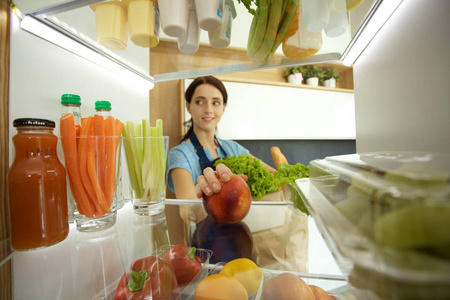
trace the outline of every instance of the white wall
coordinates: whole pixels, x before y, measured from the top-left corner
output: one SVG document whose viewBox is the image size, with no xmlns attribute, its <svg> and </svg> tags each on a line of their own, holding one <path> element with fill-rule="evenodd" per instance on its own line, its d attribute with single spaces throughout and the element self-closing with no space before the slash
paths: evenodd
<svg viewBox="0 0 450 300">
<path fill-rule="evenodd" d="M 354 71 L 357 151 L 362 152 L 392 150 L 438 151 L 450 153 L 450 99 L 449 95 L 450 45 L 450 0 L 405 0 L 354 65 Z"/>
<path fill-rule="evenodd" d="M 291 87 L 229 82 L 224 82 L 228 95 L 228 103 L 224 114 L 218 127 L 218 136 L 223 139 L 244 140 L 291 140 L 314 139 L 355 139 L 355 122 L 354 97 L 353 93 L 339 92 Z M 184 84 L 188 86 L 193 80 L 187 79 Z M 186 120 L 191 119 L 189 114 L 186 110 Z"/>
<path fill-rule="evenodd" d="M 61 95 L 67 93 L 73 93 L 81 96 L 82 106 L 82 115 L 87 116 L 94 113 L 94 105 L 96 100 L 109 100 L 112 104 L 112 114 L 123 121 L 132 120 L 139 121 L 143 118 L 149 118 L 149 91 L 132 85 L 128 82 L 124 82 L 112 72 L 37 37 L 19 28 L 19 22 L 14 16 L 11 35 L 10 74 L 10 138 L 17 133 L 12 124 L 14 119 L 24 117 L 44 118 L 58 121 L 61 113 L 60 102 Z M 60 132 L 57 127 L 55 133 Z"/>
</svg>

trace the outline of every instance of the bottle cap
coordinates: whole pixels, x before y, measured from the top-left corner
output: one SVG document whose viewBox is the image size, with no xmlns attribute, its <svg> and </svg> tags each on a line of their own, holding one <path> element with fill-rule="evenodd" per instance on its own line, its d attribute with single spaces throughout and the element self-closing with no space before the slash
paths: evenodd
<svg viewBox="0 0 450 300">
<path fill-rule="evenodd" d="M 35 118 L 18 118 L 20 119 L 16 119 L 13 121 L 13 125 L 14 127 L 27 126 L 31 126 L 50 127 L 55 128 L 55 122 L 51 120 Z"/>
<path fill-rule="evenodd" d="M 61 97 L 61 104 L 70 104 L 81 105 L 81 99 L 79 95 L 71 94 L 63 94 Z"/>
<path fill-rule="evenodd" d="M 95 110 L 103 109 L 106 110 L 111 110 L 111 103 L 108 101 L 102 100 L 100 100 L 95 102 Z"/>
</svg>

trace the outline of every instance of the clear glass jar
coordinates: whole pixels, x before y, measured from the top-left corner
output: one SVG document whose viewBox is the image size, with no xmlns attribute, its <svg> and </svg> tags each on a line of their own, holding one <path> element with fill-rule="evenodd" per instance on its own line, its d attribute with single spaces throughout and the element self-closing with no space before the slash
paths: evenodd
<svg viewBox="0 0 450 300">
<path fill-rule="evenodd" d="M 13 126 L 17 128 L 17 133 L 13 138 L 15 157 L 7 175 L 11 228 L 11 242 L 14 249 L 19 250 L 26 250 L 44 247 L 57 243 L 65 239 L 69 233 L 67 200 L 66 179 L 65 169 L 58 158 L 56 148 L 58 139 L 53 133 L 55 122 L 43 119 L 24 118 L 14 120 Z"/>
</svg>

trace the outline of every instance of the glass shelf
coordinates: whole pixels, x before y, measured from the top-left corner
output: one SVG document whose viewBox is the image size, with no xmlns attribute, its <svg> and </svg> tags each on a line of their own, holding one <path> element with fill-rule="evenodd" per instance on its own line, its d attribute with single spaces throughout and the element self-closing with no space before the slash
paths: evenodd
<svg viewBox="0 0 450 300">
<path fill-rule="evenodd" d="M 210 46 L 206 31 L 201 30 L 200 49 L 194 54 L 184 54 L 178 50 L 176 39 L 167 36 L 160 30 L 160 43 L 157 47 L 149 49 L 136 46 L 129 39 L 125 50 L 113 51 L 100 46 L 96 41 L 96 35 L 95 12 L 88 6 L 99 1 L 95 0 L 81 0 L 77 1 L 57 0 L 47 0 L 40 6 L 33 1 L 27 0 L 16 0 L 15 3 L 18 8 L 25 11 L 25 15 L 39 20 L 51 28 L 67 36 L 137 74 L 147 80 L 153 82 L 157 82 L 189 78 L 205 75 L 213 75 L 296 65 L 304 65 L 337 62 L 341 61 L 343 53 L 348 50 L 363 28 L 368 22 L 382 0 L 365 0 L 362 5 L 349 12 L 350 27 L 343 35 L 333 38 L 329 38 L 323 33 L 323 46 L 316 55 L 302 59 L 291 59 L 284 56 L 280 46 L 272 59 L 263 64 L 254 62 L 247 56 L 246 49 L 249 29 L 253 17 L 242 4 L 235 1 L 237 16 L 233 22 L 231 40 L 231 45 L 223 49 L 215 49 Z M 150 56 L 156 52 L 165 54 L 167 59 L 167 68 L 157 74 L 153 74 L 150 64 Z"/>
<path fill-rule="evenodd" d="M 13 267 L 14 294 L 16 299 L 112 299 L 119 280 L 135 259 L 154 254 L 156 249 L 169 244 L 168 225 L 166 217 L 169 210 L 180 212 L 178 217 L 183 218 L 183 212 L 195 211 L 201 207 L 201 201 L 194 201 L 167 199 L 166 212 L 151 216 L 141 216 L 134 213 L 130 202 L 118 211 L 117 222 L 113 227 L 99 232 L 79 232 L 72 223 L 69 235 L 64 241 L 46 248 L 29 251 L 16 251 L 12 257 Z M 198 248 L 213 250 L 213 255 L 208 263 L 213 266 L 237 258 L 248 256 L 264 269 L 270 278 L 284 272 L 290 272 L 303 278 L 307 283 L 318 285 L 329 291 L 341 295 L 341 299 L 351 299 L 343 296 L 351 290 L 344 277 L 340 274 L 330 272 L 330 265 L 320 273 L 308 273 L 306 269 L 320 263 L 326 258 L 308 252 L 308 236 L 309 224 L 306 216 L 294 213 L 288 206 L 281 203 L 275 206 L 262 204 L 252 206 L 246 218 L 239 223 L 229 224 L 216 223 L 208 218 L 202 217 L 196 220 L 190 218 L 185 221 L 188 239 L 187 244 Z"/>
</svg>

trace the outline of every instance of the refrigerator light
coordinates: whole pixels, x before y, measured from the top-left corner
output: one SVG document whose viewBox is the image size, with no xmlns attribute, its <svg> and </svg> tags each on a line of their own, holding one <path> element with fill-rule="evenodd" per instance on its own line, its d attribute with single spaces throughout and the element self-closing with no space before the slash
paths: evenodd
<svg viewBox="0 0 450 300">
<path fill-rule="evenodd" d="M 359 29 L 355 36 L 352 43 L 344 52 L 341 59 L 345 66 L 351 66 L 357 60 L 360 55 L 365 49 L 383 26 L 393 14 L 402 2 L 404 0 L 390 0 L 388 1 L 383 1 L 377 2 L 378 7 L 372 10 L 369 14 L 370 20 Z"/>
</svg>

